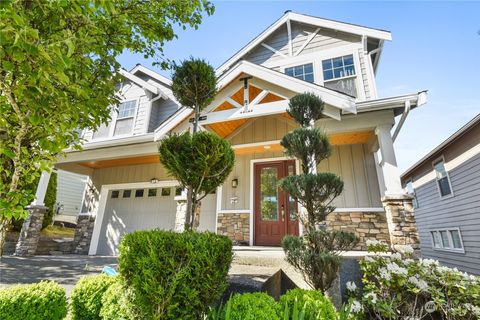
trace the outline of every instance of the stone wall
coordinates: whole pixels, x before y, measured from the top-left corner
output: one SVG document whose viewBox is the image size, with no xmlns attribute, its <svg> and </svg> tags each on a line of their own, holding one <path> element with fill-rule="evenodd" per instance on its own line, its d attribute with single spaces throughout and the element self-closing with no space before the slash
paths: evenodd
<svg viewBox="0 0 480 320">
<path fill-rule="evenodd" d="M 82 214 L 78 216 L 74 239 L 73 249 L 74 253 L 79 254 L 88 254 L 89 249 L 93 231 L 95 221 L 95 217 L 90 215 L 82 215 Z"/>
<path fill-rule="evenodd" d="M 39 239 L 45 212 L 47 208 L 44 206 L 32 205 L 25 208 L 29 211 L 29 215 L 24 221 L 16 247 L 15 251 L 15 255 L 20 256 L 30 256 L 34 255 L 37 249 Z"/>
<path fill-rule="evenodd" d="M 416 250 L 420 250 L 420 242 L 412 201 L 412 197 L 408 195 L 402 195 L 398 196 L 386 196 L 382 198 L 382 201 L 386 211 L 386 216 L 390 232 L 390 241 L 393 247 L 400 249 L 401 246 L 410 245 Z"/>
<path fill-rule="evenodd" d="M 338 213 L 334 212 L 327 216 L 327 225 L 331 228 L 337 230 L 341 230 L 355 233 L 360 239 L 360 243 L 353 249 L 358 250 L 366 250 L 366 240 L 378 240 L 383 242 L 390 243 L 390 239 L 387 220 L 385 212 L 345 212 Z"/>
<path fill-rule="evenodd" d="M 250 217 L 249 213 L 218 213 L 217 228 L 217 233 L 221 235 L 225 235 L 229 237 L 235 244 L 244 245 L 248 245 L 250 238 Z"/>
</svg>

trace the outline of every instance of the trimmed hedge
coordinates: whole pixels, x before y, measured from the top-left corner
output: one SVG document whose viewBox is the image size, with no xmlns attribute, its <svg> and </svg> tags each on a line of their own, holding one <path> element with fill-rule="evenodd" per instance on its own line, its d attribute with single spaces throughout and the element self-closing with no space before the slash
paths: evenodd
<svg viewBox="0 0 480 320">
<path fill-rule="evenodd" d="M 5 320 L 61 320 L 67 315 L 67 300 L 65 291 L 61 286 L 54 282 L 50 281 L 43 281 L 39 283 L 24 285 L 16 285 L 9 288 L 0 289 L 0 319 Z"/>
<path fill-rule="evenodd" d="M 282 313 L 282 318 L 289 315 L 293 315 L 295 309 L 300 310 L 304 310 L 304 319 L 337 319 L 338 317 L 336 310 L 330 300 L 319 291 L 315 290 L 291 289 L 279 299 L 280 309 Z M 297 305 L 295 307 L 295 301 Z"/>
<path fill-rule="evenodd" d="M 145 319 L 198 319 L 216 302 L 227 287 L 227 275 L 233 255 L 232 248 L 232 242 L 227 237 L 208 232 L 202 233 L 190 232 L 176 233 L 171 231 L 155 230 L 139 231 L 128 234 L 124 237 L 120 245 L 119 266 L 119 272 L 127 287 L 133 290 L 135 298 L 134 304 L 138 307 Z"/>
<path fill-rule="evenodd" d="M 276 302 L 272 297 L 265 293 L 248 293 L 244 294 L 235 294 L 228 302 L 225 309 L 225 317 L 229 320 L 280 320 L 280 317 L 277 315 L 278 311 L 278 306 Z"/>
<path fill-rule="evenodd" d="M 102 305 L 100 313 L 101 319 L 106 320 L 131 320 L 135 319 L 135 314 L 134 310 L 136 309 L 132 302 L 133 300 L 133 295 L 131 290 L 127 288 L 119 281 L 111 285 L 105 292 L 102 297 Z"/>
<path fill-rule="evenodd" d="M 72 291 L 70 302 L 70 314 L 72 320 L 101 320 L 100 312 L 102 305 L 102 296 L 105 292 L 113 283 L 117 281 L 116 277 L 108 276 L 104 274 L 98 274 L 100 275 L 83 276 L 77 283 Z"/>
</svg>

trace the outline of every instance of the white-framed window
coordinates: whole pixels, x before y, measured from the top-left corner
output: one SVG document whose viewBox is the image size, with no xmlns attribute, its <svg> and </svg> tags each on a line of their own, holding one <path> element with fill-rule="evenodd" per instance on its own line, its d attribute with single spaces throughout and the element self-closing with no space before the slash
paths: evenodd
<svg viewBox="0 0 480 320">
<path fill-rule="evenodd" d="M 313 63 L 308 63 L 306 64 L 289 67 L 284 68 L 284 73 L 287 75 L 295 77 L 295 78 L 314 83 L 314 76 Z"/>
<path fill-rule="evenodd" d="M 116 118 L 115 127 L 113 135 L 115 136 L 120 135 L 130 134 L 132 132 L 134 123 L 137 100 L 130 100 L 120 103 L 118 110 L 118 113 Z"/>
<path fill-rule="evenodd" d="M 430 231 L 433 249 L 440 250 L 444 250 L 460 252 L 465 253 L 464 249 L 461 233 L 459 228 L 446 228 L 444 229 L 439 229 Z"/>
<path fill-rule="evenodd" d="M 406 190 L 407 194 L 413 197 L 412 203 L 413 201 L 413 206 L 414 208 L 418 208 L 418 202 L 416 196 L 415 190 L 413 186 L 413 180 L 411 179 L 409 179 L 406 184 Z"/>
<path fill-rule="evenodd" d="M 325 87 L 343 92 L 356 97 L 357 96 L 356 81 L 356 73 L 353 53 L 348 55 L 322 60 L 322 68 L 324 83 Z"/>
<path fill-rule="evenodd" d="M 445 168 L 445 163 L 443 157 L 433 162 L 433 168 L 435 172 L 437 185 L 440 196 L 442 198 L 453 196 L 453 192 L 450 180 L 448 173 Z"/>
</svg>

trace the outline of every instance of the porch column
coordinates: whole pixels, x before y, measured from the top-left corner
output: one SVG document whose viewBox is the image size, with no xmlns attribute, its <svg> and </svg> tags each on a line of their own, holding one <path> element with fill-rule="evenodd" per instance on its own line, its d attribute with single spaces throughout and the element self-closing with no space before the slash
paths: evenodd
<svg viewBox="0 0 480 320">
<path fill-rule="evenodd" d="M 404 246 L 409 245 L 415 249 L 419 249 L 419 238 L 412 202 L 412 197 L 406 194 L 401 186 L 400 177 L 393 146 L 393 141 L 390 132 L 390 124 L 376 127 L 375 132 L 378 138 L 379 154 L 379 163 L 383 177 L 385 189 L 385 193 L 382 198 L 382 202 L 385 209 L 387 222 L 389 231 L 390 242 L 393 249 L 401 251 Z"/>
<path fill-rule="evenodd" d="M 377 136 L 379 148 L 379 154 L 381 159 L 379 159 L 379 164 L 382 169 L 386 191 L 385 189 L 385 195 L 401 195 L 405 193 L 401 185 L 400 178 L 400 174 L 398 168 L 393 145 L 393 141 L 390 132 L 390 125 L 383 125 L 376 127 L 375 132 Z"/>
<path fill-rule="evenodd" d="M 183 232 L 185 228 L 185 224 L 187 207 L 187 201 L 186 190 L 182 190 L 182 194 L 178 196 L 175 196 L 174 200 L 177 202 L 175 217 L 175 222 L 174 231 L 179 232 Z"/>
<path fill-rule="evenodd" d="M 34 201 L 28 206 L 26 208 L 29 212 L 29 216 L 24 221 L 18 241 L 16 245 L 15 256 L 31 256 L 35 254 L 37 248 L 45 212 L 48 208 L 44 206 L 44 201 L 45 197 L 51 174 L 52 173 L 43 170 L 37 187 Z"/>
</svg>

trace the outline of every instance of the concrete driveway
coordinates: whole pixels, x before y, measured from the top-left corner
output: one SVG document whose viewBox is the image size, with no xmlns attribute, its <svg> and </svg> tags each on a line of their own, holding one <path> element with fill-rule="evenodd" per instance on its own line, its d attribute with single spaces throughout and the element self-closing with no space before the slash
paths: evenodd
<svg viewBox="0 0 480 320">
<path fill-rule="evenodd" d="M 117 267 L 117 257 L 107 257 L 76 255 L 62 255 L 60 256 L 37 256 L 25 258 L 24 257 L 4 256 L 0 258 L 0 287 L 6 287 L 20 283 L 25 284 L 38 282 L 42 280 L 53 280 L 61 284 L 66 290 L 68 295 L 79 278 L 84 275 L 95 274 L 99 274 L 104 266 Z"/>
</svg>

